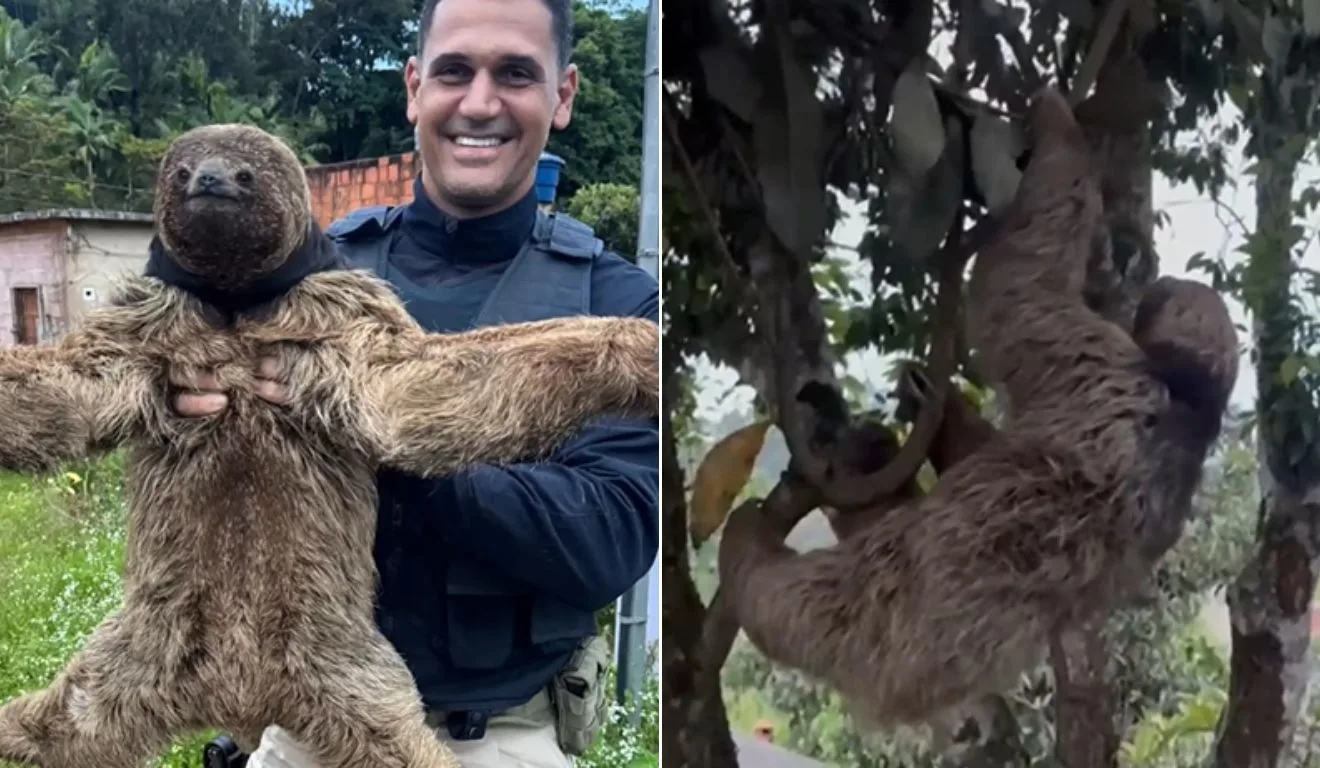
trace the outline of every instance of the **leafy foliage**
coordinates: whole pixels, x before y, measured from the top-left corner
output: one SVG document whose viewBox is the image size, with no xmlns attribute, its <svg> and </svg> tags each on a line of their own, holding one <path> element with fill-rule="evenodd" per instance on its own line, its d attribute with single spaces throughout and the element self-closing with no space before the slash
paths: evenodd
<svg viewBox="0 0 1320 768">
<path fill-rule="evenodd" d="M 257 0 L 5 0 L 0 3 L 0 184 L 0 212 L 66 206 L 148 211 L 157 163 L 167 144 L 180 133 L 204 122 L 254 123 L 291 141 L 310 165 L 411 151 L 414 145 L 400 69 L 415 47 L 420 0 L 303 0 L 294 3 Z M 645 12 L 610 0 L 576 3 L 575 60 L 580 70 L 581 87 L 569 129 L 551 136 L 549 149 L 567 159 L 560 195 L 566 199 L 584 185 L 607 183 L 637 186 L 640 178 Z M 622 240 L 629 231 L 613 225 L 607 234 Z"/>
<path fill-rule="evenodd" d="M 584 768 L 659 768 L 659 718 L 660 682 L 657 675 L 649 675 L 638 696 L 629 698 L 624 705 L 611 704 L 609 721 L 587 754 L 576 759 L 575 765 Z M 612 668 L 606 682 L 609 690 L 613 690 L 616 670 Z M 635 709 L 635 715 L 628 714 Z M 648 663 L 648 669 L 654 668 Z"/>
<path fill-rule="evenodd" d="M 637 186 L 614 183 L 598 183 L 582 187 L 566 202 L 565 209 L 568 214 L 591 225 L 607 247 L 629 260 L 635 259 L 638 239 L 640 195 Z"/>
</svg>

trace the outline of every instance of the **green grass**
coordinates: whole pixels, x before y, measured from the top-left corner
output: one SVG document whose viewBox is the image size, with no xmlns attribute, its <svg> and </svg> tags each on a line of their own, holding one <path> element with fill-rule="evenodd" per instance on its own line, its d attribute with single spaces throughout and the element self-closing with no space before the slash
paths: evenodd
<svg viewBox="0 0 1320 768">
<path fill-rule="evenodd" d="M 630 697 L 628 708 L 615 705 L 612 700 L 615 689 L 615 678 L 613 668 L 607 677 L 605 688 L 611 698 L 609 716 L 605 726 L 588 752 L 575 760 L 576 768 L 659 768 L 659 680 L 655 675 L 649 675 L 637 698 Z M 637 707 L 637 725 L 633 725 L 629 709 Z M 648 659 L 647 669 L 652 669 L 652 660 Z M 653 646 L 650 652 L 654 655 L 658 649 Z"/>
<path fill-rule="evenodd" d="M 119 456 L 104 460 L 70 465 L 60 476 L 37 478 L 0 473 L 0 701 L 47 686 L 80 647 L 97 624 L 120 604 L 125 512 L 122 490 L 122 464 Z M 152 768 L 195 768 L 200 765 L 201 748 L 211 733 L 180 739 L 168 752 L 151 764 Z"/>
<path fill-rule="evenodd" d="M 68 662 L 97 624 L 120 604 L 125 520 L 120 456 L 72 465 L 59 476 L 39 479 L 0 472 L 0 702 L 46 686 Z M 653 678 L 643 694 L 640 727 L 632 727 L 620 711 L 616 713 L 588 755 L 578 760 L 579 768 L 653 768 L 658 765 L 658 686 Z M 177 741 L 168 752 L 149 765 L 153 768 L 200 768 L 202 746 L 213 734 L 209 732 Z M 0 768 L 13 768 L 13 764 L 0 760 Z"/>
</svg>

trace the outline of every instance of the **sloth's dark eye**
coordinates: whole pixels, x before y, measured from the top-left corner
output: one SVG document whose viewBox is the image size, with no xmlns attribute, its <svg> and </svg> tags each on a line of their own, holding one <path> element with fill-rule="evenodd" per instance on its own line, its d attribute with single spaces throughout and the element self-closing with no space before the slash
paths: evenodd
<svg viewBox="0 0 1320 768">
<path fill-rule="evenodd" d="M 190 173 L 188 169 L 180 166 L 176 173 L 177 178 L 181 181 L 188 181 L 190 177 Z"/>
<path fill-rule="evenodd" d="M 253 181 L 253 174 L 248 170 L 244 169 L 237 172 L 236 177 L 238 183 L 247 184 Z"/>
</svg>

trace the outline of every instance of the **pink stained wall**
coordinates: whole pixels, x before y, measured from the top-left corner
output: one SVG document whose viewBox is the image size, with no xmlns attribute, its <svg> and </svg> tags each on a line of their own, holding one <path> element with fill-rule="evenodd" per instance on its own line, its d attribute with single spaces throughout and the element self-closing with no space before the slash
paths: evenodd
<svg viewBox="0 0 1320 768">
<path fill-rule="evenodd" d="M 0 347 L 14 346 L 15 342 L 15 326 L 13 288 L 40 287 L 41 311 L 39 329 L 43 342 L 54 338 L 64 332 L 65 306 L 64 276 L 62 266 L 67 245 L 67 221 L 52 220 L 14 223 L 0 226 Z"/>
</svg>

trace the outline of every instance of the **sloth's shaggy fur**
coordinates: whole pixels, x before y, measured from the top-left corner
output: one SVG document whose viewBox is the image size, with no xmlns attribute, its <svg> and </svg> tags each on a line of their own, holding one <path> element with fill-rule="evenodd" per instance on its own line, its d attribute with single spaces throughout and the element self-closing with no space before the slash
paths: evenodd
<svg viewBox="0 0 1320 768">
<path fill-rule="evenodd" d="M 459 762 L 426 725 L 418 693 L 404 662 L 373 624 L 376 470 L 383 465 L 430 477 L 476 465 L 542 458 L 593 417 L 611 414 L 652 417 L 658 410 L 658 328 L 643 319 L 577 317 L 445 335 L 428 334 L 415 324 L 386 284 L 362 272 L 332 269 L 307 276 L 260 311 L 219 325 L 197 296 L 148 277 L 132 278 L 110 306 L 92 313 L 55 347 L 0 351 L 0 466 L 45 472 L 65 461 L 126 445 L 130 450 L 130 511 L 123 605 L 102 623 L 51 685 L 0 707 L 0 757 L 50 768 L 137 768 L 178 734 L 213 727 L 230 730 L 249 751 L 269 724 L 290 729 L 324 768 L 454 768 Z M 281 142 L 253 128 L 222 125 L 183 135 L 163 160 L 157 210 L 161 241 L 189 272 L 240 297 L 255 275 L 270 274 L 301 248 L 325 246 L 311 219 L 305 179 L 296 158 Z M 229 408 L 210 417 L 182 418 L 169 407 L 168 374 L 172 368 L 215 371 L 230 394 Z M 245 184 L 242 195 L 196 202 L 179 170 L 210 161 L 229 175 L 224 184 Z M 258 358 L 274 354 L 290 376 L 290 402 L 278 407 L 258 398 L 250 389 Z M 228 241 L 245 244 L 236 256 L 225 249 Z"/>
<path fill-rule="evenodd" d="M 994 240 L 977 255 L 969 285 L 968 337 L 979 354 L 978 366 L 1008 402 L 1003 431 L 981 429 L 971 454 L 954 457 L 928 495 L 904 504 L 847 535 L 837 546 L 798 555 L 761 529 L 755 507 L 740 508 L 727 522 L 719 557 L 720 582 L 748 636 L 768 658 L 804 671 L 837 687 L 869 726 L 930 723 L 947 726 L 949 715 L 1016 684 L 1019 674 L 1040 661 L 1052 631 L 1112 607 L 1148 578 L 1150 565 L 1178 536 L 1237 373 L 1237 339 L 1222 299 L 1202 285 L 1168 278 L 1157 283 L 1144 298 L 1132 336 L 1085 307 L 1081 292 L 1091 238 L 1102 208 L 1085 141 L 1062 96 L 1047 90 L 1035 98 L 1029 121 L 1036 145 L 1015 202 Z"/>
</svg>

